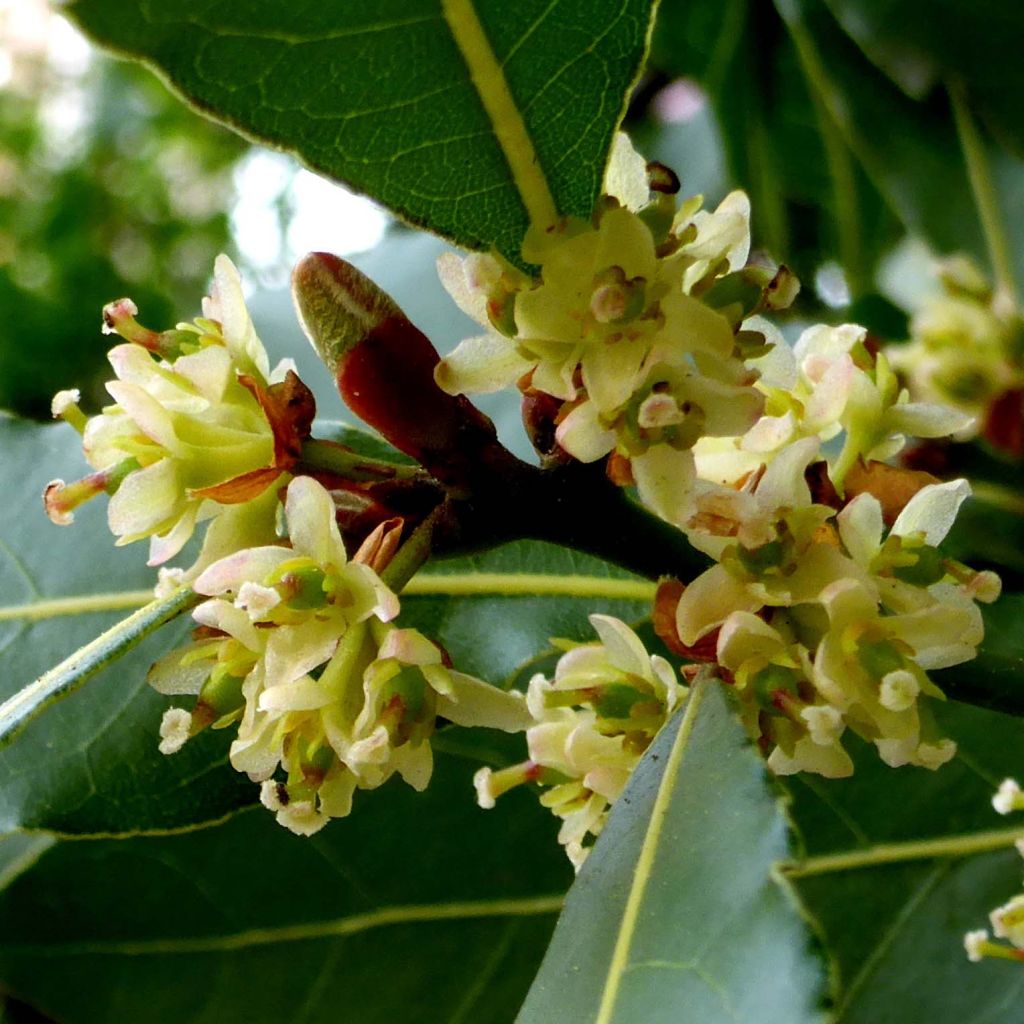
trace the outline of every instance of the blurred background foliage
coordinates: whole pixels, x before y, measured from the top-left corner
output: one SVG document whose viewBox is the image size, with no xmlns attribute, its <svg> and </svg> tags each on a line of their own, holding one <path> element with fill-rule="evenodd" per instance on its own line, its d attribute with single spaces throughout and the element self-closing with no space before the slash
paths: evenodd
<svg viewBox="0 0 1024 1024">
<path fill-rule="evenodd" d="M 100 307 L 111 299 L 129 293 L 152 316 L 168 322 L 205 287 L 211 259 L 228 244 L 233 166 L 248 147 L 240 140 L 192 115 L 143 69 L 109 59 L 97 60 L 66 24 L 41 13 L 29 18 L 22 0 L 5 11 L 2 70 L 6 83 L 0 98 L 0 359 L 0 404 L 26 415 L 48 416 L 48 394 L 77 382 L 93 404 L 99 399 L 94 380 L 109 344 L 98 331 Z"/>
<path fill-rule="evenodd" d="M 859 320 L 885 339 L 900 340 L 920 296 L 936 288 L 931 258 L 965 250 L 986 266 L 986 245 L 951 107 L 950 87 L 961 89 L 981 131 L 1001 217 L 1011 227 L 1024 222 L 1024 135 L 1018 104 L 1024 71 L 1013 47 L 1024 35 L 1024 6 L 1001 2 L 970 8 L 955 0 L 667 0 L 661 6 L 648 68 L 633 97 L 626 124 L 644 153 L 677 169 L 687 194 L 701 192 L 712 204 L 735 186 L 750 192 L 756 245 L 794 268 L 805 283 L 793 319 Z M 76 383 L 91 406 L 101 403 L 107 341 L 97 330 L 102 304 L 125 293 L 139 304 L 142 322 L 160 328 L 196 314 L 216 251 L 231 253 L 256 291 L 255 309 L 281 338 L 264 338 L 279 355 L 303 350 L 285 290 L 290 263 L 304 251 L 321 247 L 351 256 L 382 281 L 444 349 L 466 333 L 467 324 L 439 290 L 431 259 L 440 245 L 401 226 L 373 204 L 302 170 L 289 158 L 249 144 L 188 110 L 144 69 L 100 55 L 39 0 L 0 1 L 0 406 L 45 419 L 53 391 Z M 1011 252 L 1017 283 L 1024 281 L 1024 243 Z"/>
<path fill-rule="evenodd" d="M 104 355 L 112 343 L 99 331 L 101 306 L 126 294 L 140 307 L 142 321 L 162 328 L 198 314 L 216 253 L 226 251 L 241 262 L 255 284 L 282 286 L 294 256 L 309 247 L 306 237 L 312 224 L 339 230 L 352 197 L 299 169 L 291 160 L 258 148 L 191 111 L 145 68 L 100 54 L 41 0 L 0 0 L 0 407 L 25 415 L 48 419 L 50 398 L 58 388 L 80 386 L 85 404 L 93 409 L 105 400 L 101 382 L 109 374 Z M 352 240 L 359 249 L 374 244 L 383 229 L 383 214 L 361 200 L 361 217 Z"/>
</svg>

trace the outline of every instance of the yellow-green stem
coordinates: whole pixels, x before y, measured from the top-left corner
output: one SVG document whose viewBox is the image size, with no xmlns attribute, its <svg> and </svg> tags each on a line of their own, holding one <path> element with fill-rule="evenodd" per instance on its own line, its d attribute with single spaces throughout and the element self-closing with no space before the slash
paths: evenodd
<svg viewBox="0 0 1024 1024">
<path fill-rule="evenodd" d="M 1016 301 L 1017 295 L 1009 244 L 1003 225 L 1003 217 L 993 179 L 986 146 L 971 112 L 963 83 L 955 81 L 947 85 L 970 184 L 981 224 L 997 288 Z"/>
</svg>

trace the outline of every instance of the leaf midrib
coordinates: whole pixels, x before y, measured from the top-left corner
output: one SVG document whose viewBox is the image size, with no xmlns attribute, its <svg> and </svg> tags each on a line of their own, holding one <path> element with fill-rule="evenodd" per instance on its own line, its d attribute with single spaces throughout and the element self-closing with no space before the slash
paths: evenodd
<svg viewBox="0 0 1024 1024">
<path fill-rule="evenodd" d="M 437 596 L 517 596 L 599 598 L 614 600 L 650 601 L 655 596 L 655 585 L 649 581 L 585 575 L 564 576 L 541 573 L 480 572 L 476 573 L 425 573 L 415 577 L 402 591 L 408 597 Z M 15 605 L 0 606 L 0 621 L 38 621 L 65 616 L 125 610 L 142 606 L 152 600 L 151 589 L 46 598 Z"/>
<path fill-rule="evenodd" d="M 667 814 L 679 775 L 681 766 L 708 683 L 704 681 L 697 681 L 692 688 L 658 788 L 630 889 L 608 971 L 595 1024 L 608 1024 L 612 1021 L 621 982 L 628 967 L 632 944 Z"/>
<path fill-rule="evenodd" d="M 564 901 L 564 894 L 549 894 L 538 896 L 502 899 L 458 901 L 445 903 L 397 905 L 319 922 L 248 929 L 232 933 L 194 938 L 123 941 L 43 943 L 7 943 L 0 947 L 3 951 L 20 955 L 162 955 L 231 952 L 262 946 L 324 938 L 343 938 L 381 927 L 409 924 L 494 917 L 517 917 L 540 916 L 559 912 Z"/>
</svg>

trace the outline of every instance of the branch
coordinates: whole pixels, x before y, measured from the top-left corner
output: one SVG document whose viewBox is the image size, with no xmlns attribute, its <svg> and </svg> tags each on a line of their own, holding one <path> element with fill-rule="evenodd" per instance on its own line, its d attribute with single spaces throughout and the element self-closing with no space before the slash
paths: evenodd
<svg viewBox="0 0 1024 1024">
<path fill-rule="evenodd" d="M 515 539 L 544 540 L 598 556 L 651 579 L 671 574 L 687 581 L 707 567 L 709 559 L 692 548 L 682 532 L 645 511 L 608 480 L 601 464 L 538 468 L 518 459 L 499 442 L 493 423 L 464 396 L 444 393 L 433 379 L 439 357 L 431 342 L 370 279 L 338 257 L 314 252 L 298 263 L 293 276 L 293 288 L 300 319 L 312 344 L 335 377 L 339 392 L 349 408 L 381 433 L 393 446 L 417 460 L 444 489 L 447 498 L 432 539 L 434 554 L 456 554 L 487 548 Z"/>
</svg>

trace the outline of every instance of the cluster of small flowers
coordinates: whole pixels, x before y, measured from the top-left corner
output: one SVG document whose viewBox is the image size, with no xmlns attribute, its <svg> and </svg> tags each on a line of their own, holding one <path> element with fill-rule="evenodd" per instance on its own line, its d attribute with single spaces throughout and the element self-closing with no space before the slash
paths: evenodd
<svg viewBox="0 0 1024 1024">
<path fill-rule="evenodd" d="M 1008 940 L 1008 944 L 993 941 L 987 930 L 981 929 L 968 932 L 964 938 L 964 946 L 969 959 L 974 962 L 979 962 L 984 958 L 997 958 L 1024 961 L 1024 892 L 989 913 L 994 938 Z M 1012 779 L 1005 779 L 991 802 L 1000 814 L 1008 814 L 1014 811 L 1024 810 L 1024 796 L 1018 783 Z M 1017 849 L 1024 857 L 1024 837 L 1016 842 Z"/>
<path fill-rule="evenodd" d="M 688 199 L 676 210 L 677 178 L 666 167 L 644 163 L 621 134 L 614 147 L 604 195 L 590 223 L 567 220 L 545 233 L 533 228 L 523 245 L 523 259 L 538 266 L 538 277 L 527 275 L 497 255 L 444 256 L 438 264 L 442 281 L 462 309 L 488 329 L 485 335 L 464 341 L 437 367 L 436 382 L 449 393 L 493 391 L 517 381 L 527 395 L 544 395 L 553 405 L 550 416 L 559 448 L 580 461 L 592 462 L 612 454 L 620 477 L 636 483 L 644 502 L 659 511 L 688 494 L 694 478 L 692 447 L 703 436 L 733 436 L 746 430 L 760 416 L 764 400 L 744 359 L 766 349 L 765 339 L 748 320 L 755 311 L 786 306 L 796 293 L 795 279 L 783 268 L 746 266 L 750 246 L 748 198 L 741 191 L 730 194 L 713 213 L 701 210 L 701 196 Z"/>
<path fill-rule="evenodd" d="M 510 694 L 447 667 L 443 652 L 420 632 L 392 625 L 400 603 L 376 572 L 392 558 L 399 528 L 379 527 L 349 561 L 337 526 L 332 496 L 311 477 L 299 476 L 289 484 L 285 504 L 289 543 L 243 549 L 208 566 L 193 584 L 196 592 L 210 597 L 192 612 L 198 625 L 193 642 L 159 660 L 150 673 L 150 683 L 163 694 L 196 696 L 193 709 L 171 708 L 161 725 L 161 751 L 172 754 L 201 729 L 239 725 L 229 753 L 232 765 L 262 784 L 261 800 L 286 827 L 299 834 L 313 834 L 330 818 L 348 815 L 355 789 L 375 789 L 396 773 L 417 790 L 425 789 L 432 772 L 431 738 L 438 715 L 459 724 L 521 731 L 530 720 L 521 694 Z"/>
<path fill-rule="evenodd" d="M 976 266 L 966 257 L 953 257 L 942 262 L 937 269 L 941 290 L 924 301 L 912 318 L 909 343 L 892 346 L 888 351 L 894 367 L 905 377 L 912 395 L 918 399 L 945 403 L 972 417 L 956 436 L 963 441 L 982 432 L 993 445 L 1020 457 L 1024 451 L 1024 318 L 1010 295 L 994 290 Z"/>
<path fill-rule="evenodd" d="M 956 744 L 939 736 L 924 698 L 943 698 L 926 671 L 958 664 L 973 658 L 984 631 L 976 600 L 993 601 L 999 592 L 999 579 L 944 557 L 938 549 L 969 489 L 965 481 L 926 485 L 909 500 L 888 530 L 879 498 L 865 491 L 839 509 L 813 502 L 803 472 L 817 453 L 817 440 L 804 439 L 712 509 L 705 506 L 692 536 L 715 554 L 717 563 L 681 591 L 668 639 L 681 653 L 716 661 L 738 695 L 747 729 L 769 755 L 769 766 L 780 775 L 806 770 L 832 777 L 848 776 L 854 768 L 841 740 L 846 728 L 875 744 L 883 760 L 894 767 L 906 764 L 935 768 L 952 758 Z"/>
<path fill-rule="evenodd" d="M 77 505 L 101 493 L 109 493 L 108 522 L 120 545 L 150 537 L 150 565 L 163 564 L 181 550 L 200 521 L 210 521 L 199 557 L 189 570 L 161 568 L 158 597 L 186 586 L 209 599 L 196 607 L 194 641 L 157 661 L 148 680 L 162 694 L 195 697 L 191 709 L 173 707 L 162 717 L 160 751 L 172 755 L 204 728 L 239 727 L 230 751 L 231 765 L 261 783 L 261 799 L 287 828 L 310 835 L 331 818 L 348 814 L 355 788 L 375 789 L 396 773 L 417 789 L 426 787 L 432 772 L 431 738 L 438 715 L 457 723 L 521 731 L 531 721 L 522 694 L 511 695 L 449 668 L 442 650 L 422 633 L 394 625 L 399 599 L 381 579 L 402 537 L 402 520 L 383 521 L 349 560 L 338 526 L 335 498 L 299 464 L 315 413 L 314 399 L 286 361 L 272 373 L 246 308 L 239 275 L 226 256 L 216 261 L 213 293 L 196 321 L 159 334 L 140 325 L 130 299 L 113 303 L 104 310 L 105 329 L 127 339 L 108 354 L 118 379 L 106 385 L 116 404 L 87 419 L 72 391 L 55 396 L 53 411 L 81 432 L 86 459 L 97 471 L 76 483 L 52 482 L 43 497 L 51 520 L 69 525 Z"/>
<path fill-rule="evenodd" d="M 522 763 L 495 771 L 483 767 L 474 777 L 479 805 L 492 809 L 498 796 L 521 784 L 532 782 L 542 786 L 541 803 L 563 820 L 558 838 L 577 871 L 585 860 L 592 840 L 602 831 L 611 805 L 618 799 L 639 760 L 685 694 L 670 664 L 663 657 L 649 655 L 638 637 L 627 625 L 612 616 L 593 614 L 589 620 L 600 638 L 599 642 L 583 644 L 560 643 L 566 650 L 559 660 L 552 679 L 537 673 L 529 683 L 527 703 L 532 722 L 526 732 L 529 758 Z"/>
<path fill-rule="evenodd" d="M 994 574 L 974 572 L 937 551 L 970 488 L 886 465 L 910 436 L 934 439 L 968 429 L 971 415 L 947 405 L 911 401 L 888 361 L 857 324 L 812 326 L 791 346 L 762 314 L 784 305 L 796 292 L 790 275 L 745 268 L 750 245 L 747 198 L 735 192 L 713 213 L 699 212 L 699 199 L 675 208 L 675 177 L 657 165 L 646 166 L 620 137 L 605 181 L 608 194 L 590 225 L 566 224 L 546 236 L 528 238 L 523 257 L 540 265 L 536 279 L 489 255 L 441 261 L 441 277 L 463 309 L 490 327 L 488 335 L 463 342 L 438 369 L 437 380 L 447 390 L 492 390 L 525 375 L 519 387 L 558 400 L 555 437 L 562 450 L 584 462 L 609 457 L 608 472 L 615 481 L 636 483 L 642 502 L 678 527 L 717 563 L 680 595 L 666 640 L 683 656 L 716 661 L 741 697 L 746 723 L 778 773 L 808 770 L 831 776 L 848 775 L 853 765 L 840 740 L 846 727 L 875 743 L 887 764 L 937 766 L 952 757 L 956 745 L 938 735 L 922 697 L 943 697 L 926 672 L 972 659 L 984 628 L 975 601 L 994 601 L 1000 585 Z"/>
<path fill-rule="evenodd" d="M 749 733 L 762 745 L 775 772 L 813 771 L 833 778 L 850 774 L 854 766 L 841 741 L 846 728 L 874 743 L 887 764 L 937 767 L 952 758 L 956 744 L 939 736 L 925 700 L 944 696 L 926 672 L 971 660 L 984 633 L 976 601 L 992 602 L 999 594 L 999 579 L 943 556 L 939 549 L 970 489 L 963 479 L 941 484 L 924 474 L 895 469 L 880 461 L 897 453 L 908 435 L 937 438 L 960 430 L 968 419 L 961 411 L 936 404 L 910 402 L 882 353 L 871 350 L 863 327 L 849 325 L 809 327 L 792 348 L 778 336 L 756 385 L 766 395 L 766 414 L 741 437 L 703 439 L 695 447 L 699 478 L 693 499 L 669 515 L 717 564 L 687 586 L 678 601 L 670 639 L 682 653 L 700 652 L 717 662 L 737 691 Z M 829 441 L 836 454 L 826 459 L 821 446 Z"/>
<path fill-rule="evenodd" d="M 115 346 L 107 355 L 117 377 L 105 387 L 116 403 L 90 419 L 79 409 L 77 391 L 61 391 L 54 399 L 52 412 L 82 433 L 85 458 L 96 472 L 71 484 L 56 479 L 45 490 L 45 507 L 51 519 L 62 526 L 72 522 L 75 507 L 102 493 L 109 494 L 108 521 L 119 545 L 150 537 L 150 565 L 162 565 L 181 551 L 199 522 L 232 513 L 208 533 L 204 564 L 256 537 L 272 537 L 277 500 L 272 485 L 295 464 L 315 414 L 315 401 L 287 360 L 270 372 L 267 355 L 248 315 L 238 272 L 223 254 L 216 260 L 213 294 L 203 303 L 203 317 L 158 334 L 136 322 L 137 307 L 126 298 L 104 308 L 104 332 L 119 334 L 127 343 Z"/>
</svg>

